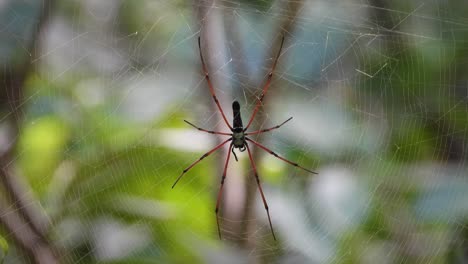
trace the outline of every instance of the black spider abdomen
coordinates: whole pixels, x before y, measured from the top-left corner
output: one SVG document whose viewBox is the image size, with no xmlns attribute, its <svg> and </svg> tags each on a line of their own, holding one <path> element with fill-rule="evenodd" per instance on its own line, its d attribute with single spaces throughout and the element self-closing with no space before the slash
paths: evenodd
<svg viewBox="0 0 468 264">
<path fill-rule="evenodd" d="M 238 101 L 234 101 L 232 105 L 233 109 L 233 127 L 234 129 L 238 128 L 243 129 L 243 125 L 241 117 L 240 109 L 240 105 Z"/>
</svg>

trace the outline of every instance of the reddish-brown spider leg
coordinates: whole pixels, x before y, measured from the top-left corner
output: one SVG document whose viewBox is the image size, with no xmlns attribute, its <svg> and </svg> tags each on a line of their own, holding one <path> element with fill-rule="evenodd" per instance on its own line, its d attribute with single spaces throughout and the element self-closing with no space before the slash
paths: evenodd
<svg viewBox="0 0 468 264">
<path fill-rule="evenodd" d="M 293 118 L 294 117 L 291 117 L 279 125 L 266 129 L 264 129 L 256 131 L 245 133 L 246 137 L 248 135 L 252 135 L 259 134 L 270 131 L 276 129 L 280 128 L 282 126 Z"/>
<path fill-rule="evenodd" d="M 176 187 L 175 186 L 185 173 L 187 172 L 194 166 L 206 157 L 208 156 L 224 145 L 228 142 L 232 140 L 232 138 L 229 138 L 214 148 L 203 155 L 196 161 L 190 165 L 190 166 L 183 170 L 182 174 L 179 176 L 173 185 L 172 188 Z"/>
<path fill-rule="evenodd" d="M 247 125 L 244 130 L 245 131 L 249 128 L 255 116 L 259 109 L 259 108 L 263 101 L 265 94 L 266 94 L 269 87 L 272 79 L 273 73 L 275 70 L 277 63 L 278 60 L 280 56 L 284 41 L 284 36 L 282 36 L 281 45 L 280 43 L 280 48 L 273 64 L 272 68 L 269 73 L 268 76 L 266 83 L 262 91 L 262 93 L 258 99 L 257 103 L 251 116 Z"/>
<path fill-rule="evenodd" d="M 274 240 L 276 240 L 276 239 L 270 216 L 269 212 L 269 208 L 263 192 L 259 178 L 254 161 L 248 144 L 245 141 L 245 145 L 247 148 L 248 153 L 249 157 L 254 173 L 259 191 L 261 195 L 265 209 L 267 213 L 269 223 L 270 227 Z"/>
<path fill-rule="evenodd" d="M 233 143 L 231 143 L 229 148 L 227 158 L 225 163 L 223 172 L 221 180 L 220 188 L 218 192 L 218 194 L 215 212 L 216 213 L 216 217 L 218 232 L 219 237 L 221 240 L 221 233 L 220 228 L 218 215 L 219 207 L 222 195 L 223 188 L 224 186 L 224 182 L 226 177 L 227 169 L 231 153 L 231 150 L 233 146 Z"/>
<path fill-rule="evenodd" d="M 233 129 L 231 125 L 229 123 L 223 111 L 217 98 L 215 93 L 214 88 L 211 82 L 207 68 L 205 64 L 201 49 L 200 38 L 199 36 L 198 38 L 199 52 L 203 70 L 204 72 L 205 78 L 208 84 L 210 92 L 222 116 L 226 124 L 230 129 L 231 130 Z"/>
<path fill-rule="evenodd" d="M 195 128 L 199 130 L 200 131 L 206 132 L 212 134 L 223 135 L 232 136 L 232 134 L 230 133 L 220 132 L 207 130 L 202 128 L 198 127 L 195 125 L 186 120 L 183 121 Z"/>
<path fill-rule="evenodd" d="M 294 162 L 288 160 L 280 156 L 271 150 L 269 149 L 257 142 L 248 138 L 245 139 L 255 144 L 257 146 L 261 148 L 270 154 L 276 157 L 277 158 L 282 160 L 292 165 L 300 168 L 310 173 L 317 174 L 319 174 L 318 173 L 305 168 Z"/>
</svg>

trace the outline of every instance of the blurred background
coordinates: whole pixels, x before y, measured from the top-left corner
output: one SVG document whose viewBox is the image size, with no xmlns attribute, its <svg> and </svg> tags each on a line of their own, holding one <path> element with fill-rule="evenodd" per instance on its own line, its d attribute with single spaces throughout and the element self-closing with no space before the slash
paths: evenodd
<svg viewBox="0 0 468 264">
<path fill-rule="evenodd" d="M 204 0 L 183 1 L 129 0 L 100 1 L 0 0 L 0 261 L 4 263 L 468 263 L 468 141 L 468 6 L 465 1 L 375 0 L 278 0 L 232 1 Z M 222 148 L 190 170 L 174 189 L 170 188 L 183 169 L 226 138 L 201 132 L 183 123 L 184 118 L 206 129 L 228 132 L 211 96 L 202 72 L 197 42 L 199 36 L 210 76 L 229 121 L 232 117 L 231 101 L 238 100 L 246 124 L 277 54 L 282 35 L 285 41 L 272 83 L 251 129 L 269 128 L 293 116 L 293 120 L 281 128 L 254 138 L 281 155 L 319 173 L 310 175 L 254 147 L 254 155 L 278 241 L 273 240 L 247 153 L 238 153 L 238 163 L 231 156 L 220 210 L 221 241 L 218 237 L 214 210 L 228 148 Z"/>
</svg>

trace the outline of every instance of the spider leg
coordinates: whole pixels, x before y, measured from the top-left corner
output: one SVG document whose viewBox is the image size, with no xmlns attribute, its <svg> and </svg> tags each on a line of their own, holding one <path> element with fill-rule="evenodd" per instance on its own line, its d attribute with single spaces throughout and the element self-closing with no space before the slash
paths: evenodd
<svg viewBox="0 0 468 264">
<path fill-rule="evenodd" d="M 259 134 L 270 131 L 276 129 L 280 128 L 282 126 L 293 118 L 294 117 L 291 117 L 279 125 L 266 129 L 264 129 L 260 130 L 247 133 L 245 133 L 246 137 L 248 135 L 252 135 Z"/>
<path fill-rule="evenodd" d="M 246 138 L 246 140 L 251 142 L 277 158 L 282 160 L 296 167 L 298 167 L 310 173 L 314 174 L 318 174 L 318 173 L 305 168 L 294 162 L 288 160 L 280 156 L 271 150 L 267 148 L 261 144 L 255 141 L 248 138 Z"/>
<path fill-rule="evenodd" d="M 238 159 L 236 153 L 234 151 L 234 147 L 232 147 L 231 150 L 235 158 L 236 162 L 238 162 Z"/>
<path fill-rule="evenodd" d="M 202 54 L 200 41 L 200 37 L 198 37 L 199 52 L 203 70 L 204 72 L 205 78 L 208 84 L 210 92 L 222 116 L 227 126 L 232 130 L 233 128 L 229 123 L 224 113 L 216 96 L 213 86 L 209 77 L 209 74 Z"/>
<path fill-rule="evenodd" d="M 254 173 L 258 188 L 262 198 L 265 209 L 267 213 L 269 223 L 270 227 L 274 240 L 276 240 L 276 239 L 270 216 L 269 212 L 269 208 L 262 189 L 258 174 L 256 168 L 249 146 L 246 141 L 245 145 L 247 149 L 249 157 Z"/>
<path fill-rule="evenodd" d="M 263 101 L 265 95 L 271 83 L 272 77 L 276 67 L 278 59 L 279 59 L 283 45 L 284 41 L 284 36 L 282 36 L 281 45 L 280 43 L 280 48 L 273 64 L 272 68 L 269 73 L 268 76 L 266 83 L 262 91 L 262 93 L 258 99 L 258 101 L 252 114 L 247 125 L 244 130 L 245 131 L 249 128 L 255 116 L 259 109 L 259 108 Z"/>
<path fill-rule="evenodd" d="M 183 121 L 195 128 L 199 130 L 200 131 L 206 132 L 212 134 L 222 135 L 226 135 L 231 136 L 232 134 L 230 133 L 220 132 L 207 130 L 202 128 L 198 127 L 186 120 Z"/>
<path fill-rule="evenodd" d="M 246 150 L 246 146 L 245 145 L 243 146 L 239 149 L 241 151 L 239 152 L 244 152 Z"/>
<path fill-rule="evenodd" d="M 218 213 L 219 209 L 220 201 L 222 196 L 223 186 L 224 188 L 224 183 L 226 176 L 227 169 L 230 157 L 231 152 L 229 150 L 228 153 L 224 168 L 223 173 L 221 180 L 220 188 L 219 188 L 217 200 L 215 212 L 216 213 L 216 217 L 218 232 L 219 237 L 221 240 L 221 233 L 220 229 Z M 233 149 L 233 143 L 231 143 L 229 148 Z"/>
<path fill-rule="evenodd" d="M 183 170 L 183 171 L 179 177 L 177 178 L 175 182 L 172 186 L 173 189 L 175 186 L 185 173 L 187 172 L 194 166 L 206 157 L 208 156 L 220 148 L 228 142 L 232 140 L 232 138 L 229 138 L 220 144 L 215 147 L 211 150 L 204 154 L 196 161 L 190 165 L 190 166 Z"/>
</svg>

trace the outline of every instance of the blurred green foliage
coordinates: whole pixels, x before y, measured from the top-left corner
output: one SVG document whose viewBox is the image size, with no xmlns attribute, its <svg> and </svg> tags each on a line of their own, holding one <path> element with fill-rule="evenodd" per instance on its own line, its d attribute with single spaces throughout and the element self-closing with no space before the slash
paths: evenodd
<svg viewBox="0 0 468 264">
<path fill-rule="evenodd" d="M 4 261 L 5 256 L 8 254 L 9 247 L 8 243 L 4 237 L 0 236 L 0 263 L 3 263 Z"/>
<path fill-rule="evenodd" d="M 188 131 L 203 134 L 187 126 L 182 121 L 191 118 L 204 127 L 217 123 L 219 118 L 205 102 L 212 104 L 200 73 L 196 43 L 200 26 L 194 13 L 199 6 L 182 1 L 59 2 L 51 17 L 49 28 L 42 37 L 37 59 L 26 81 L 21 109 L 22 115 L 14 159 L 16 172 L 26 180 L 48 217 L 48 237 L 65 253 L 66 262 L 75 263 L 238 263 L 245 258 L 251 262 L 282 263 L 297 260 L 309 263 L 466 263 L 468 197 L 466 159 L 468 111 L 465 69 L 466 45 L 466 4 L 456 0 L 443 7 L 435 2 L 420 5 L 415 1 L 394 1 L 377 8 L 371 4 L 305 3 L 293 31 L 289 32 L 278 75 L 267 102 L 266 127 L 281 114 L 292 114 L 296 123 L 261 138 L 283 156 L 320 172 L 312 177 L 269 156 L 260 156 L 258 167 L 280 241 L 272 242 L 259 196 L 251 206 L 257 215 L 247 221 L 256 223 L 253 236 L 255 246 L 244 251 L 217 238 L 214 210 L 219 183 L 221 154 L 214 154 L 192 169 L 175 188 L 170 188 L 180 172 L 206 151 L 193 147 L 202 141 Z M 272 48 L 263 23 L 274 16 L 288 17 L 288 9 L 270 1 L 217 2 L 211 11 L 241 21 L 235 25 L 215 25 L 230 29 L 225 50 L 211 55 L 216 59 L 232 56 L 217 69 L 209 69 L 221 80 L 234 83 L 241 79 L 231 68 L 240 65 L 267 71 L 270 60 L 258 62 L 259 52 Z M 7 8 L 0 6 L 0 13 L 15 10 L 24 15 L 0 17 L 3 26 L 9 21 L 24 22 L 27 30 L 36 22 L 26 15 L 33 6 L 9 3 Z M 0 240 L 0 259 L 22 259 L 7 231 L 2 229 Z M 0 49 L 13 65 L 24 47 L 12 48 L 11 40 L 1 40 Z M 245 98 L 259 93 L 248 83 L 236 84 Z M 250 164 L 241 158 L 242 173 L 231 177 L 251 177 Z M 234 42 L 252 56 L 232 57 L 238 49 Z M 8 34 L 15 37 L 26 35 L 13 30 L 8 26 Z M 244 238 L 250 235 L 228 233 L 227 237 Z M 243 193 L 230 194 L 241 201 Z M 229 91 L 221 89 L 217 91 L 227 97 Z M 226 217 L 223 222 L 232 224 L 236 222 Z M 239 36 L 251 36 L 245 40 L 235 40 Z M 206 150 L 216 142 L 213 138 Z M 254 104 L 245 100 L 242 105 Z"/>
</svg>

